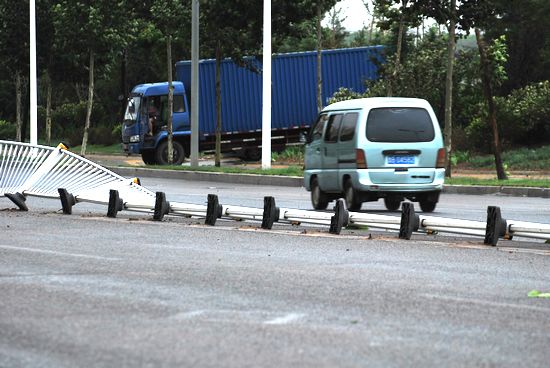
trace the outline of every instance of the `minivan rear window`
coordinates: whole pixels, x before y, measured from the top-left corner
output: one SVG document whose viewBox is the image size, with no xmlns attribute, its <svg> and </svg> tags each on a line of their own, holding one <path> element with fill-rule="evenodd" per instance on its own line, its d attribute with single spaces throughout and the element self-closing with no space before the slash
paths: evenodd
<svg viewBox="0 0 550 368">
<path fill-rule="evenodd" d="M 368 116 L 366 133 L 368 141 L 377 142 L 428 142 L 434 140 L 435 134 L 433 124 L 428 112 L 422 108 L 412 108 L 405 107 L 401 108 L 379 108 L 371 109 Z"/>
</svg>

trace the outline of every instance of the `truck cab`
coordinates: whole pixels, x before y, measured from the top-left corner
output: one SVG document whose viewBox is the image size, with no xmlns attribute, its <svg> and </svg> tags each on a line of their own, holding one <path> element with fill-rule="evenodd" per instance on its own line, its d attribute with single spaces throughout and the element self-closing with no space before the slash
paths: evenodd
<svg viewBox="0 0 550 368">
<path fill-rule="evenodd" d="M 168 135 L 167 126 L 169 114 L 168 105 L 168 82 L 141 84 L 134 87 L 128 99 L 122 126 L 122 145 L 125 152 L 129 154 L 140 154 L 146 164 L 167 164 L 167 143 Z M 173 109 L 172 120 L 173 132 L 174 164 L 181 164 L 189 151 L 190 124 L 187 99 L 183 82 L 173 82 Z"/>
</svg>

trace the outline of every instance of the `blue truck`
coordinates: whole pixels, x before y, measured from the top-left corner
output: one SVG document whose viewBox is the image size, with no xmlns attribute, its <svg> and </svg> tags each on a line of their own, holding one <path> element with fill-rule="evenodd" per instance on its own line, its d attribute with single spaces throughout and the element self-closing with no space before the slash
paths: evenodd
<svg viewBox="0 0 550 368">
<path fill-rule="evenodd" d="M 315 122 L 318 113 L 316 100 L 317 78 L 317 54 L 313 51 L 273 55 L 272 63 L 272 150 L 277 151 L 283 150 L 287 145 L 299 143 L 303 133 Z M 227 59 L 221 62 L 221 113 L 222 119 L 221 146 L 222 152 L 236 152 L 248 158 L 257 158 L 260 153 L 262 120 L 262 87 L 261 62 L 254 58 L 247 58 L 248 67 L 242 67 Z M 168 82 L 140 84 L 134 87 L 128 99 L 122 127 L 122 147 L 127 154 L 140 154 L 145 164 L 167 164 L 167 154 Z M 382 46 L 327 50 L 322 50 L 322 98 L 325 103 L 339 88 L 345 87 L 361 93 L 365 91 L 365 81 L 377 79 L 377 60 L 382 60 Z M 174 164 L 181 164 L 190 151 L 190 116 L 189 112 L 191 73 L 191 61 L 176 62 L 176 79 L 174 83 L 173 126 Z M 216 116 L 215 59 L 199 61 L 199 151 L 213 151 L 215 146 Z"/>
</svg>

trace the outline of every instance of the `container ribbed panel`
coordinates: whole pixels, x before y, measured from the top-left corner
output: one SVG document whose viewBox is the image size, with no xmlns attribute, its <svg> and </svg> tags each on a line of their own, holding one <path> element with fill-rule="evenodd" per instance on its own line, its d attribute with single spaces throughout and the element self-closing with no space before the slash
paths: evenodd
<svg viewBox="0 0 550 368">
<path fill-rule="evenodd" d="M 317 58 L 316 51 L 272 55 L 272 128 L 285 128 L 311 125 L 315 120 L 317 115 L 316 88 Z M 259 72 L 238 65 L 227 59 L 222 62 L 222 132 L 260 130 L 262 125 L 262 63 L 254 58 L 246 58 Z M 372 59 L 382 60 L 382 46 L 322 50 L 322 101 L 325 106 L 328 100 L 339 88 L 344 87 L 360 92 L 365 92 L 365 81 L 378 78 L 376 65 Z M 200 61 L 199 72 L 200 104 L 200 128 L 202 134 L 214 134 L 216 125 L 215 66 L 215 59 Z M 176 64 L 177 78 L 187 86 L 191 84 L 191 61 L 183 61 Z"/>
</svg>

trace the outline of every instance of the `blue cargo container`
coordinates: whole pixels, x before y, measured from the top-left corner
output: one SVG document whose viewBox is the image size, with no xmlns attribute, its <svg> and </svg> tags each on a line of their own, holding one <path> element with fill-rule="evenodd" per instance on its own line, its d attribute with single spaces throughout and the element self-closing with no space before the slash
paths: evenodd
<svg viewBox="0 0 550 368">
<path fill-rule="evenodd" d="M 317 61 L 317 53 L 313 51 L 296 53 L 274 54 L 272 60 L 272 128 L 277 129 L 311 125 L 317 115 L 316 89 Z M 262 103 L 262 88 L 261 61 L 251 58 L 247 60 L 259 73 L 237 65 L 228 58 L 221 63 L 222 111 L 222 132 L 235 132 L 256 130 L 261 129 Z M 327 50 L 322 51 L 322 100 L 326 106 L 329 98 L 341 87 L 350 88 L 357 92 L 365 92 L 365 80 L 373 80 L 377 78 L 377 67 L 372 60 L 380 58 L 382 46 Z M 200 60 L 199 73 L 200 107 L 199 116 L 202 133 L 213 133 L 216 127 L 215 92 L 215 59 Z M 187 86 L 191 84 L 191 61 L 182 61 L 175 64 L 177 79 Z"/>
<path fill-rule="evenodd" d="M 305 132 L 317 117 L 317 53 L 313 51 L 272 55 L 272 146 L 274 150 L 281 150 L 287 145 L 299 141 L 301 132 Z M 222 112 L 222 151 L 237 150 L 251 156 L 259 153 L 258 147 L 261 143 L 262 113 L 262 63 L 254 58 L 246 58 L 249 68 L 239 66 L 227 59 L 221 63 Z M 382 46 L 322 50 L 322 99 L 325 105 L 330 97 L 342 86 L 358 92 L 365 92 L 365 80 L 373 80 L 378 78 L 376 60 L 382 61 Z M 144 111 L 155 96 L 148 92 L 151 88 L 164 89 L 164 102 L 167 94 L 166 82 L 135 86 L 128 107 L 123 126 L 123 145 L 128 152 L 141 153 L 145 163 L 164 163 L 166 155 L 166 130 L 161 129 L 148 137 L 146 118 L 139 123 L 135 119 L 146 117 L 147 113 L 129 114 L 132 105 Z M 216 121 L 215 59 L 200 60 L 199 67 L 199 127 L 200 151 L 213 149 Z M 175 95 L 185 107 L 174 116 L 174 136 L 177 154 L 189 154 L 189 118 L 187 104 L 190 99 L 191 61 L 181 61 L 176 64 L 176 78 L 182 85 L 177 84 L 177 91 L 184 91 L 182 96 Z M 166 110 L 160 97 L 156 107 L 166 115 Z"/>
</svg>

